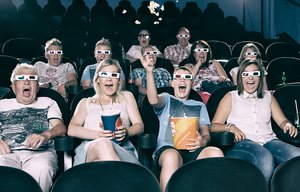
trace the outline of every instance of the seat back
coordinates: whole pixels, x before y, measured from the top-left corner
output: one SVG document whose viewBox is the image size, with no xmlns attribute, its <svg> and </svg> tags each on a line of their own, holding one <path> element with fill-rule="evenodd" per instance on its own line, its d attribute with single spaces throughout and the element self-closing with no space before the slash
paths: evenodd
<svg viewBox="0 0 300 192">
<path fill-rule="evenodd" d="M 226 62 L 226 63 L 223 68 L 224 68 L 224 70 L 229 78 L 232 80 L 232 76 L 230 74 L 230 70 L 235 67 L 239 67 L 238 61 L 238 57 L 233 57 L 235 58 L 232 58 Z"/>
<path fill-rule="evenodd" d="M 229 60 L 232 56 L 231 48 L 226 42 L 215 40 L 208 40 L 207 42 L 209 45 L 212 51 L 213 58 L 217 60 Z"/>
<path fill-rule="evenodd" d="M 212 120 L 219 104 L 219 103 L 222 99 L 227 93 L 236 89 L 236 86 L 225 86 L 227 87 L 222 87 L 214 91 L 211 95 L 206 105 L 210 119 Z"/>
<path fill-rule="evenodd" d="M 157 180 L 153 174 L 149 170 L 142 166 L 135 164 L 126 162 L 118 161 L 100 161 L 98 162 L 91 162 L 78 165 L 71 168 L 63 173 L 55 182 L 52 188 L 51 192 L 62 192 L 69 191 L 67 192 L 92 191 L 104 191 L 117 192 L 121 191 L 126 192 L 138 192 L 142 191 L 147 192 L 159 192 L 160 190 L 159 184 Z"/>
<path fill-rule="evenodd" d="M 300 60 L 299 58 L 291 57 L 281 57 L 273 60 L 268 64 L 266 70 L 268 74 L 267 74 L 266 78 L 269 90 L 274 90 L 276 89 L 278 85 L 282 83 L 282 81 L 283 71 L 285 74 L 285 83 L 298 82 L 300 82 L 300 77 L 298 73 L 300 70 Z"/>
<path fill-rule="evenodd" d="M 298 191 L 300 187 L 299 179 L 300 177 L 300 173 L 298 170 L 300 166 L 300 157 L 295 157 L 291 159 L 278 166 L 275 170 L 270 183 L 270 192 L 287 192 Z"/>
<path fill-rule="evenodd" d="M 191 192 L 195 191 L 224 192 L 252 192 L 256 191 L 263 192 L 268 192 L 268 187 L 266 181 L 263 175 L 259 169 L 254 165 L 246 161 L 238 159 L 228 158 L 206 158 L 187 163 L 177 170 L 171 177 L 168 183 L 167 182 L 166 192 L 180 192 L 187 191 Z"/>
<path fill-rule="evenodd" d="M 10 87 L 11 84 L 10 77 L 14 68 L 15 68 L 17 64 L 21 63 L 21 61 L 16 58 L 11 56 L 1 55 L 0 56 L 0 69 L 1 73 L 0 78 L 0 86 L 3 87 Z"/>
<path fill-rule="evenodd" d="M 4 166 L 0 166 L 0 171 L 3 175 L 0 179 L 1 191 L 20 192 L 33 192 L 31 191 L 38 192 L 42 192 L 42 191 L 39 185 L 35 179 L 30 175 L 26 172 L 20 169 Z"/>
<path fill-rule="evenodd" d="M 259 50 L 261 54 L 262 58 L 262 60 L 265 60 L 266 58 L 265 54 L 265 50 L 264 46 L 260 43 L 255 41 L 240 41 L 233 45 L 232 50 L 232 57 L 239 57 L 243 47 L 247 44 L 249 43 L 253 43 Z"/>
<path fill-rule="evenodd" d="M 87 88 L 89 89 L 85 89 L 81 91 L 77 94 L 76 94 L 71 103 L 69 111 L 70 111 L 70 117 L 71 119 L 74 113 L 78 103 L 79 103 L 81 99 L 91 97 L 94 95 L 95 95 L 95 91 L 94 88 Z"/>
<path fill-rule="evenodd" d="M 41 44 L 36 40 L 32 38 L 13 38 L 8 40 L 3 44 L 2 49 L 2 54 L 12 56 L 20 59 L 21 60 L 31 61 L 32 58 L 37 57 L 43 54 L 43 50 Z"/>
<path fill-rule="evenodd" d="M 293 125 L 300 127 L 299 123 L 295 122 L 297 116 L 297 114 L 299 118 L 299 114 L 296 113 L 296 104 L 298 109 L 300 109 L 300 84 L 295 84 L 289 85 L 290 84 L 287 85 L 276 89 L 273 95 L 277 100 L 281 108 L 287 119 L 293 123 L 295 124 Z M 276 134 L 279 139 L 291 144 L 295 145 L 299 147 L 300 147 L 300 138 L 299 134 L 296 138 L 289 137 L 291 136 L 287 133 L 284 133 L 280 127 L 275 123 L 273 119 L 272 120 L 272 128 L 273 130 Z"/>
<path fill-rule="evenodd" d="M 293 43 L 287 42 L 275 42 L 271 44 L 266 48 L 266 60 L 269 62 L 276 58 L 283 57 L 299 57 L 299 46 Z"/>
</svg>

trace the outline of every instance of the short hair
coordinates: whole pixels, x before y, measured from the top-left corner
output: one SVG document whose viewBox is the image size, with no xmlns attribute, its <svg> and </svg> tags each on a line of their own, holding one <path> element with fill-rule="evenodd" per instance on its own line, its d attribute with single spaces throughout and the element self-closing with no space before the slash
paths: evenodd
<svg viewBox="0 0 300 192">
<path fill-rule="evenodd" d="M 55 38 L 53 38 L 49 40 L 46 42 L 45 48 L 45 52 L 47 52 L 50 46 L 57 46 L 61 48 L 62 49 L 63 49 L 62 42 L 59 40 Z"/>
<path fill-rule="evenodd" d="M 185 66 L 180 66 L 178 67 L 174 70 L 173 75 L 177 73 L 178 70 L 183 70 L 188 71 L 192 74 L 193 74 L 192 70 L 189 68 Z"/>
<path fill-rule="evenodd" d="M 98 73 L 104 68 L 108 66 L 114 65 L 115 66 L 118 68 L 117 72 L 120 73 L 121 73 L 121 69 L 120 65 L 118 61 L 110 58 L 107 59 L 105 59 L 98 64 L 97 66 L 93 80 L 94 89 L 96 94 L 93 98 L 96 99 L 101 95 L 100 84 L 99 86 L 98 81 L 97 83 L 99 77 Z M 116 101 L 120 101 L 120 91 L 118 87 L 114 100 Z M 120 84 L 119 85 L 120 87 Z"/>
<path fill-rule="evenodd" d="M 245 53 L 247 50 L 249 48 L 254 51 L 257 52 L 256 60 L 260 61 L 261 63 L 262 61 L 262 57 L 260 51 L 257 46 L 253 43 L 246 43 L 248 44 L 244 45 L 240 53 L 240 55 L 238 59 L 238 64 L 241 64 L 244 59 L 245 61 L 246 56 Z"/>
<path fill-rule="evenodd" d="M 15 77 L 19 72 L 19 71 L 23 70 L 23 69 L 32 71 L 35 74 L 33 75 L 38 75 L 38 71 L 36 67 L 32 65 L 25 63 L 20 63 L 22 64 L 18 64 L 14 69 L 11 75 L 10 80 L 13 83 L 15 81 Z"/>
<path fill-rule="evenodd" d="M 178 31 L 178 33 L 181 31 L 185 31 L 189 34 L 190 34 L 190 30 L 185 27 L 181 27 Z"/>
<path fill-rule="evenodd" d="M 95 51 L 96 50 L 98 46 L 107 46 L 111 48 L 111 44 L 109 40 L 110 39 L 107 39 L 103 37 L 96 43 L 95 47 Z"/>
<path fill-rule="evenodd" d="M 260 75 L 261 74 L 259 78 L 260 80 L 257 90 L 257 97 L 259 98 L 263 98 L 263 83 L 264 83 L 263 79 L 265 76 L 265 71 L 260 61 L 259 61 L 255 59 L 246 59 L 242 61 L 242 62 L 239 66 L 237 76 L 237 87 L 238 93 L 239 95 L 243 93 L 244 89 L 243 82 L 242 83 L 242 78 L 243 78 L 241 74 L 245 71 L 245 68 L 252 64 L 256 65 L 258 67 L 258 71 L 260 71 Z"/>
</svg>

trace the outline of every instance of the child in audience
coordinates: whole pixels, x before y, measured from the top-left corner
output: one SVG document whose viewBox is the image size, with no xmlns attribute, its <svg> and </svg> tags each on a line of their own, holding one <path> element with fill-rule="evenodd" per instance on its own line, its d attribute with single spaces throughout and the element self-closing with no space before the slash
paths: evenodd
<svg viewBox="0 0 300 192">
<path fill-rule="evenodd" d="M 210 123 L 209 117 L 205 105 L 201 102 L 193 100 L 189 100 L 188 97 L 192 88 L 193 80 L 193 73 L 188 67 L 180 67 L 175 69 L 171 83 L 171 85 L 174 89 L 174 96 L 167 93 L 163 93 L 158 95 L 155 83 L 154 68 L 151 58 L 145 56 L 141 61 L 146 71 L 147 79 L 147 95 L 150 103 L 154 108 L 155 113 L 157 114 L 160 122 L 159 132 L 157 140 L 157 144 L 153 156 L 156 163 L 161 167 L 160 182 L 161 190 L 164 192 L 168 181 L 174 172 L 183 165 L 183 164 L 192 160 L 211 157 L 223 157 L 223 153 L 219 148 L 207 146 L 210 141 L 209 127 Z M 197 139 L 189 139 L 184 149 L 178 149 L 174 147 L 173 138 L 177 132 L 170 120 L 173 117 L 199 117 L 199 121 L 197 123 Z"/>
<path fill-rule="evenodd" d="M 46 63 L 39 61 L 34 64 L 38 71 L 40 80 L 41 87 L 46 87 L 51 88 L 57 91 L 64 97 L 66 97 L 66 86 L 77 85 L 77 74 L 74 67 L 71 63 L 62 63 L 63 51 L 62 42 L 55 38 L 54 38 L 46 42 L 45 49 L 45 57 L 48 62 Z"/>
<path fill-rule="evenodd" d="M 260 52 L 256 45 L 252 43 L 247 43 L 242 49 L 239 57 L 237 62 L 238 62 L 239 66 L 245 59 L 255 59 L 262 64 L 262 57 Z M 238 67 L 235 67 L 231 69 L 230 72 L 229 72 L 232 77 L 232 82 L 233 80 L 234 85 L 237 85 L 237 77 Z M 263 86 L 264 84 L 264 90 L 268 90 L 267 81 L 266 83 L 266 78 L 264 75 L 263 82 L 264 80 Z M 264 69 L 265 73 L 267 72 Z"/>
</svg>

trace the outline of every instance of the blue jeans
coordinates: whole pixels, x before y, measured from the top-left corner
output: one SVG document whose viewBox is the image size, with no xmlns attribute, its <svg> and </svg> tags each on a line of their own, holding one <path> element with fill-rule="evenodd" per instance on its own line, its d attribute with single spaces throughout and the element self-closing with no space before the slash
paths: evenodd
<svg viewBox="0 0 300 192">
<path fill-rule="evenodd" d="M 265 177 L 268 184 L 270 180 L 275 168 L 278 164 L 282 163 L 292 158 L 300 155 L 300 148 L 297 147 L 277 139 L 272 140 L 263 145 L 263 146 L 251 140 L 246 139 L 242 141 L 235 144 L 233 148 L 229 149 L 226 154 L 226 157 L 236 158 L 244 160 L 249 162 L 253 164 L 259 168 Z"/>
</svg>

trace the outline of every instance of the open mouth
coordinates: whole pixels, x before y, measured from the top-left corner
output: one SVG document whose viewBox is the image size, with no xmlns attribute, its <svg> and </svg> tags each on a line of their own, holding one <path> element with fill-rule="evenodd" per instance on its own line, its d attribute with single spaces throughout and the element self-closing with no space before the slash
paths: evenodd
<svg viewBox="0 0 300 192">
<path fill-rule="evenodd" d="M 186 91 L 186 86 L 184 85 L 180 85 L 179 88 L 179 92 L 181 93 L 185 93 Z"/>
<path fill-rule="evenodd" d="M 26 97 L 29 97 L 30 95 L 30 89 L 26 88 L 28 89 L 24 89 L 23 91 L 23 95 Z"/>
</svg>

